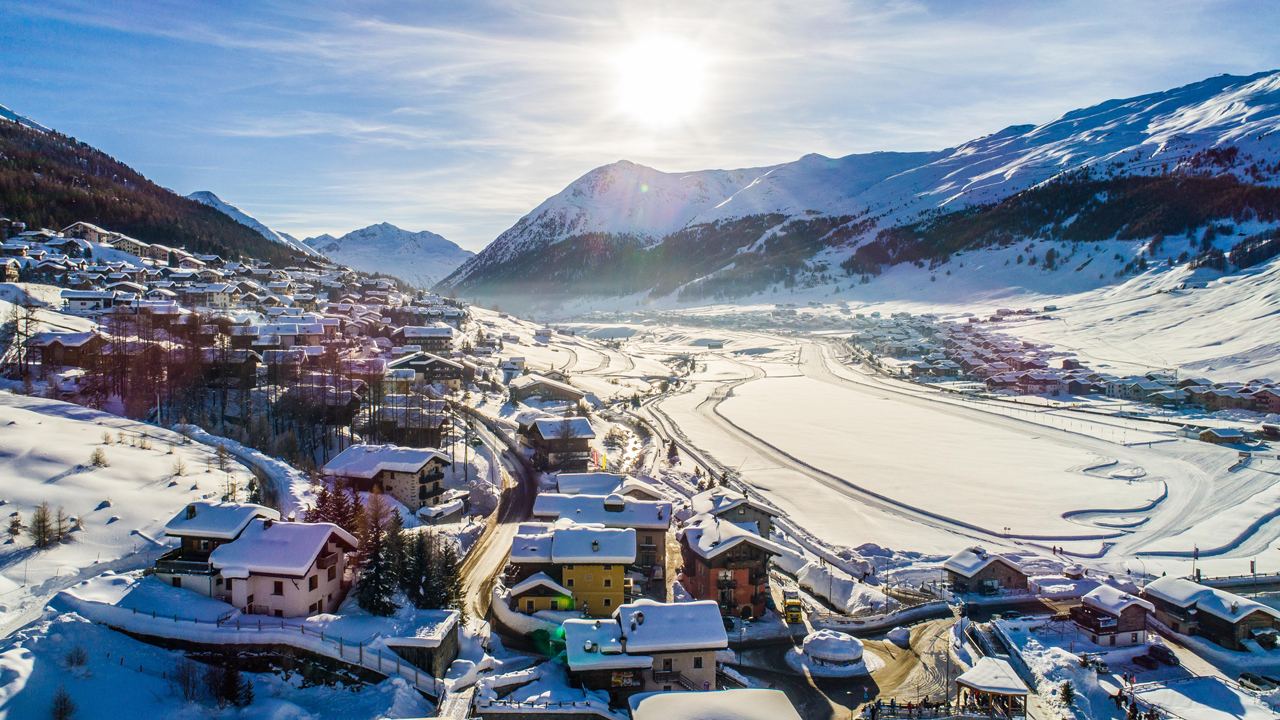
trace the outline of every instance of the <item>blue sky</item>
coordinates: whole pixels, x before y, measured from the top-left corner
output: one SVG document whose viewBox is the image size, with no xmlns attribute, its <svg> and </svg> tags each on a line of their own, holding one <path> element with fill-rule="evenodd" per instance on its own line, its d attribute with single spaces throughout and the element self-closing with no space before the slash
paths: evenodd
<svg viewBox="0 0 1280 720">
<path fill-rule="evenodd" d="M 209 189 L 276 228 L 297 234 L 338 233 L 384 220 L 407 228 L 432 230 L 477 250 L 542 200 L 595 166 L 625 158 L 669 171 L 766 165 L 817 152 L 833 156 L 882 149 L 938 149 L 1019 123 L 1045 122 L 1073 108 L 1183 84 L 1224 72 L 1243 74 L 1280 67 L 1280 2 L 862 2 L 850 0 L 791 2 L 507 2 L 430 0 L 412 3 L 158 2 L 0 2 L 0 104 L 95 145 L 177 192 Z M 676 48 L 662 60 L 648 61 L 655 48 Z"/>
</svg>

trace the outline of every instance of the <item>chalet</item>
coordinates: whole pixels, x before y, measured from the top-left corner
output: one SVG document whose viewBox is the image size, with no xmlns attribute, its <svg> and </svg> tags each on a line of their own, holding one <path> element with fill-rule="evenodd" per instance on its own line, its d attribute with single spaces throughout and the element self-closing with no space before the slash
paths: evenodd
<svg viewBox="0 0 1280 720">
<path fill-rule="evenodd" d="M 947 559 L 942 566 L 948 582 L 956 592 L 980 592 L 984 594 L 994 593 L 1006 590 L 1026 590 L 1028 586 L 1028 579 L 1026 574 L 1017 563 L 999 554 L 991 553 L 980 547 L 975 546 L 961 551 Z"/>
<path fill-rule="evenodd" d="M 532 374 L 518 376 L 509 382 L 509 389 L 512 399 L 521 402 L 525 402 L 532 398 L 537 398 L 544 401 L 577 402 L 585 398 L 586 394 L 582 391 L 566 383 L 542 375 Z"/>
<path fill-rule="evenodd" d="M 281 383 L 289 381 L 296 381 L 301 375 L 302 369 L 307 359 L 305 351 L 299 348 L 291 348 L 289 349 L 266 349 L 261 352 L 262 363 L 266 367 L 268 380 L 273 383 Z"/>
<path fill-rule="evenodd" d="M 590 620 L 578 619 L 566 620 L 562 626 L 565 642 L 565 661 L 571 678 L 588 689 L 608 692 L 615 703 L 637 693 L 679 689 L 704 691 L 717 689 L 716 653 L 729 647 L 718 605 L 713 602 L 659 603 L 649 599 L 620 606 L 609 619 Z"/>
<path fill-rule="evenodd" d="M 280 520 L 279 513 L 273 509 L 254 504 L 194 502 L 189 504 L 165 525 L 165 535 L 179 540 L 180 546 L 161 556 L 154 565 L 154 573 L 158 579 L 174 586 L 191 590 L 210 597 L 226 597 L 224 579 L 215 570 L 209 559 L 211 552 L 221 545 L 236 540 L 254 519 Z"/>
<path fill-rule="evenodd" d="M 344 386 L 335 385 L 332 379 L 325 378 L 318 382 L 306 382 L 288 385 L 280 399 L 280 405 L 277 412 L 291 412 L 307 418 L 311 422 L 329 425 L 345 426 L 351 423 L 360 407 L 362 400 L 358 393 L 361 387 L 358 382 L 343 378 L 337 378 Z"/>
<path fill-rule="evenodd" d="M 1199 432 L 1198 438 L 1203 442 L 1218 444 L 1226 444 L 1239 443 L 1245 441 L 1245 436 L 1242 430 L 1235 428 L 1207 428 Z"/>
<path fill-rule="evenodd" d="M 579 494 L 539 493 L 535 500 L 532 513 L 535 518 L 549 522 L 565 519 L 580 524 L 589 524 L 612 528 L 631 528 L 636 531 L 637 542 L 635 567 L 649 578 L 660 579 L 665 577 L 666 555 L 666 535 L 671 523 L 672 507 L 669 501 L 645 501 L 626 498 L 617 493 L 605 496 Z"/>
<path fill-rule="evenodd" d="M 0 262 L 0 282 L 18 282 L 20 275 L 20 266 L 17 260 L 12 258 L 7 258 Z"/>
<path fill-rule="evenodd" d="M 563 611 L 572 610 L 574 605 L 573 592 L 562 585 L 545 572 L 537 571 L 517 583 L 510 588 L 511 607 L 527 614 L 531 614 L 542 611 Z"/>
<path fill-rule="evenodd" d="M 703 514 L 692 517 L 679 532 L 683 568 L 680 582 L 694 598 L 716 601 L 726 615 L 732 614 L 746 618 L 763 616 L 768 598 L 768 565 L 772 557 L 786 552 L 781 546 L 728 520 L 709 514 Z"/>
<path fill-rule="evenodd" d="M 1081 605 L 1071 608 L 1070 616 L 1079 629 L 1086 634 L 1094 644 L 1105 646 L 1120 646 L 1145 644 L 1147 618 L 1155 609 L 1151 602 L 1107 584 L 1101 584 L 1083 596 Z"/>
<path fill-rule="evenodd" d="M 61 366 L 76 367 L 87 367 L 95 356 L 100 354 L 107 341 L 95 331 L 78 332 L 46 331 L 34 334 L 26 343 L 27 347 L 39 361 L 43 369 Z"/>
<path fill-rule="evenodd" d="M 519 526 L 512 542 L 509 578 L 519 588 L 519 582 L 542 572 L 572 594 L 574 608 L 591 617 L 608 617 L 624 600 L 627 587 L 626 568 L 635 562 L 636 554 L 636 534 L 634 530 L 575 525 L 567 521 L 553 525 L 543 523 L 524 523 Z"/>
<path fill-rule="evenodd" d="M 429 352 L 423 351 L 401 357 L 389 363 L 387 367 L 391 370 L 408 369 L 414 371 L 415 381 L 435 385 L 441 385 L 453 391 L 461 390 L 465 372 L 462 364 Z"/>
<path fill-rule="evenodd" d="M 1280 627 L 1280 613 L 1262 604 L 1220 589 L 1205 586 L 1184 578 L 1165 576 L 1148 583 L 1140 594 L 1153 605 L 1155 618 L 1176 633 L 1200 635 L 1228 649 L 1237 650 L 1247 649 L 1244 643 L 1260 635 L 1273 632 Z"/>
<path fill-rule="evenodd" d="M 590 461 L 590 441 L 596 437 L 588 418 L 578 417 L 542 418 L 534 421 L 523 438 L 533 451 L 534 466 L 540 469 L 558 469 L 568 471 L 585 471 Z"/>
<path fill-rule="evenodd" d="M 345 577 L 346 555 L 357 548 L 357 540 L 340 527 L 330 523 L 284 522 L 269 518 L 252 520 L 235 540 L 218 546 L 210 553 L 209 562 L 224 580 L 223 599 L 245 613 L 271 615 L 278 617 L 296 617 L 337 611 L 349 585 Z"/>
<path fill-rule="evenodd" d="M 1260 412 L 1280 414 L 1280 389 L 1269 387 L 1264 387 L 1254 392 L 1252 398 L 1255 409 Z"/>
<path fill-rule="evenodd" d="M 370 422 L 377 427 L 377 437 L 397 444 L 414 447 L 439 447 L 442 443 L 447 417 L 443 401 L 426 400 L 418 396 L 419 400 L 414 404 L 398 403 L 391 399 L 398 396 L 384 396 L 384 403 L 371 410 Z"/>
<path fill-rule="evenodd" d="M 358 444 L 347 447 L 322 468 L 322 474 L 352 485 L 358 490 L 385 492 L 412 510 L 440 504 L 444 496 L 444 468 L 451 464 L 447 456 L 432 448 L 411 448 L 392 445 L 368 445 Z"/>
<path fill-rule="evenodd" d="M 100 314 L 111 309 L 117 300 L 117 293 L 107 290 L 63 290 L 61 294 L 64 311 L 73 314 L 91 315 Z"/>
<path fill-rule="evenodd" d="M 392 339 L 402 345 L 417 345 L 423 350 L 433 353 L 447 353 L 451 351 L 454 334 L 454 329 L 446 325 L 432 325 L 428 326 L 406 326 L 398 328 L 392 333 Z"/>
<path fill-rule="evenodd" d="M 756 498 L 750 497 L 739 491 L 726 487 L 717 487 L 694 495 L 690 501 L 693 514 L 705 514 L 724 519 L 741 527 L 754 529 L 759 536 L 766 538 L 770 537 L 774 519 L 782 514 L 781 510 Z"/>
</svg>

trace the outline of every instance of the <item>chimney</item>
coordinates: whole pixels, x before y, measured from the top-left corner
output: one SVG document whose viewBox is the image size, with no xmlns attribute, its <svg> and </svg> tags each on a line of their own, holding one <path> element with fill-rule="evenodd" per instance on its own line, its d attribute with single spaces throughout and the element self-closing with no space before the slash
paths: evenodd
<svg viewBox="0 0 1280 720">
<path fill-rule="evenodd" d="M 186 519 L 193 519 L 196 515 L 197 510 L 195 504 L 189 504 L 186 509 Z"/>
<path fill-rule="evenodd" d="M 599 552 L 600 548 L 599 541 L 593 539 L 592 544 L 592 551 L 595 552 Z"/>
</svg>

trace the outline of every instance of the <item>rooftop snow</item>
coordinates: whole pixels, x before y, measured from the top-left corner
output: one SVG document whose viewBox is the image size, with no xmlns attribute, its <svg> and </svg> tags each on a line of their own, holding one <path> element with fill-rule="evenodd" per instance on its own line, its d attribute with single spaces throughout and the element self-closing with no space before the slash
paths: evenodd
<svg viewBox="0 0 1280 720">
<path fill-rule="evenodd" d="M 1273 617 L 1280 618 L 1280 613 L 1260 603 L 1223 590 L 1202 585 L 1186 579 L 1172 576 L 1165 576 L 1148 583 L 1142 590 L 1143 595 L 1166 602 L 1181 608 L 1186 608 L 1194 605 L 1198 611 L 1207 612 L 1226 621 L 1234 623 L 1254 612 L 1261 611 Z"/>
<path fill-rule="evenodd" d="M 572 417 L 568 418 L 545 418 L 534 421 L 534 425 L 541 436 L 546 439 L 591 439 L 596 437 L 588 419 L 581 417 Z"/>
<path fill-rule="evenodd" d="M 556 480 L 558 492 L 567 495 L 606 495 L 617 490 L 626 478 L 625 475 L 603 472 L 586 472 L 584 473 L 561 473 L 556 476 Z"/>
<path fill-rule="evenodd" d="M 254 518 L 268 518 L 279 521 L 280 515 L 274 510 L 257 504 L 193 502 L 189 504 L 165 525 L 165 534 L 177 537 L 190 536 L 229 540 L 236 538 Z"/>
<path fill-rule="evenodd" d="M 325 474 L 366 479 L 371 479 L 382 471 L 413 473 L 420 472 L 425 465 L 434 459 L 449 465 L 447 456 L 432 448 L 410 448 L 392 445 L 361 445 L 350 445 L 321 469 Z"/>
<path fill-rule="evenodd" d="M 1015 568 L 1020 568 L 1017 564 L 1001 555 L 989 552 L 977 545 L 958 552 L 946 560 L 943 564 L 943 568 L 965 577 L 971 577 L 992 563 L 998 560 L 1006 563 Z"/>
<path fill-rule="evenodd" d="M 570 495 L 555 493 L 544 493 L 537 496 L 532 511 L 534 516 L 551 520 L 566 519 L 585 524 L 600 524 L 607 527 L 649 529 L 665 529 L 670 526 L 672 508 L 669 502 L 637 500 L 616 495 L 605 496 L 597 495 Z"/>
<path fill-rule="evenodd" d="M 1103 584 L 1084 595 L 1082 599 L 1082 603 L 1111 615 L 1118 616 L 1125 610 L 1134 605 L 1140 606 L 1149 612 L 1154 612 L 1154 606 L 1149 602 L 1110 585 Z"/>
<path fill-rule="evenodd" d="M 715 516 L 703 514 L 690 519 L 682 530 L 682 536 L 687 544 L 701 557 L 711 559 L 732 548 L 744 543 L 749 543 L 773 554 L 783 554 L 788 552 L 777 544 L 743 527 Z"/>
<path fill-rule="evenodd" d="M 635 694 L 629 700 L 633 720 L 800 720 L 800 716 L 785 694 L 781 690 L 747 688 L 699 692 L 695 691 L 656 692 Z"/>
<path fill-rule="evenodd" d="M 621 629 L 616 621 L 609 619 L 590 620 L 582 619 L 570 619 L 561 624 L 564 633 L 566 660 L 569 668 L 576 672 L 607 669 L 640 669 L 652 667 L 652 658 L 645 655 L 629 655 L 623 652 L 621 641 Z"/>
<path fill-rule="evenodd" d="M 226 577 L 243 578 L 256 573 L 299 577 L 304 575 L 322 553 L 331 538 L 353 549 L 358 546 L 356 539 L 340 527 L 330 523 L 271 522 L 256 520 L 247 527 L 236 540 L 219 546 L 210 554 L 210 563 Z"/>
<path fill-rule="evenodd" d="M 983 657 L 976 662 L 973 667 L 956 678 L 956 683 L 980 691 L 994 694 L 1026 696 L 1029 690 L 1007 661 L 994 657 Z"/>
<path fill-rule="evenodd" d="M 718 604 L 710 600 L 681 603 L 662 603 L 647 599 L 641 599 L 631 603 L 620 605 L 614 615 L 626 640 L 627 653 L 648 653 L 727 648 L 727 636 Z"/>
</svg>

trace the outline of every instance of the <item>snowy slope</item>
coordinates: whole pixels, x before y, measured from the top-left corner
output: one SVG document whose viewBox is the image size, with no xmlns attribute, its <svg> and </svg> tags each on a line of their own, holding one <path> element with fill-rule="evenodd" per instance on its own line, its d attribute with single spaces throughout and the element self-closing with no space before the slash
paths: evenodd
<svg viewBox="0 0 1280 720">
<path fill-rule="evenodd" d="M 338 238 L 328 234 L 310 238 L 303 241 L 312 252 L 319 252 L 336 262 L 364 272 L 389 274 L 421 287 L 428 287 L 447 275 L 474 255 L 440 235 L 427 231 L 412 232 L 384 222 L 352 231 Z"/>
<path fill-rule="evenodd" d="M 238 222 L 254 230 L 267 239 L 293 248 L 308 255 L 319 255 L 316 251 L 289 234 L 273 230 L 255 218 L 249 215 L 237 207 L 223 200 L 211 191 L 199 191 L 188 194 L 187 198 L 214 208 Z"/>
<path fill-rule="evenodd" d="M 652 246 L 679 230 L 771 213 L 791 218 L 850 217 L 848 232 L 833 241 L 825 259 L 838 262 L 881 229 L 903 225 L 940 210 L 946 212 L 998 201 L 1018 192 L 1089 168 L 1104 177 L 1182 172 L 1206 175 L 1231 175 L 1248 183 L 1276 185 L 1280 168 L 1280 71 L 1244 77 L 1219 76 L 1174 89 L 1122 100 L 1113 100 L 1072 112 L 1044 125 L 1016 125 L 947 150 L 915 153 L 870 153 L 833 159 L 813 154 L 773 167 L 667 173 L 624 161 L 594 169 L 536 207 L 444 282 L 446 287 L 465 291 L 501 280 L 504 268 L 566 240 L 597 232 L 614 244 L 639 241 Z M 753 248 L 761 237 L 752 225 L 757 236 L 740 238 L 740 248 Z"/>
<path fill-rule="evenodd" d="M 41 132 L 50 132 L 50 129 L 24 116 L 20 115 L 3 105 L 0 105 L 0 119 L 8 120 Z"/>
</svg>

